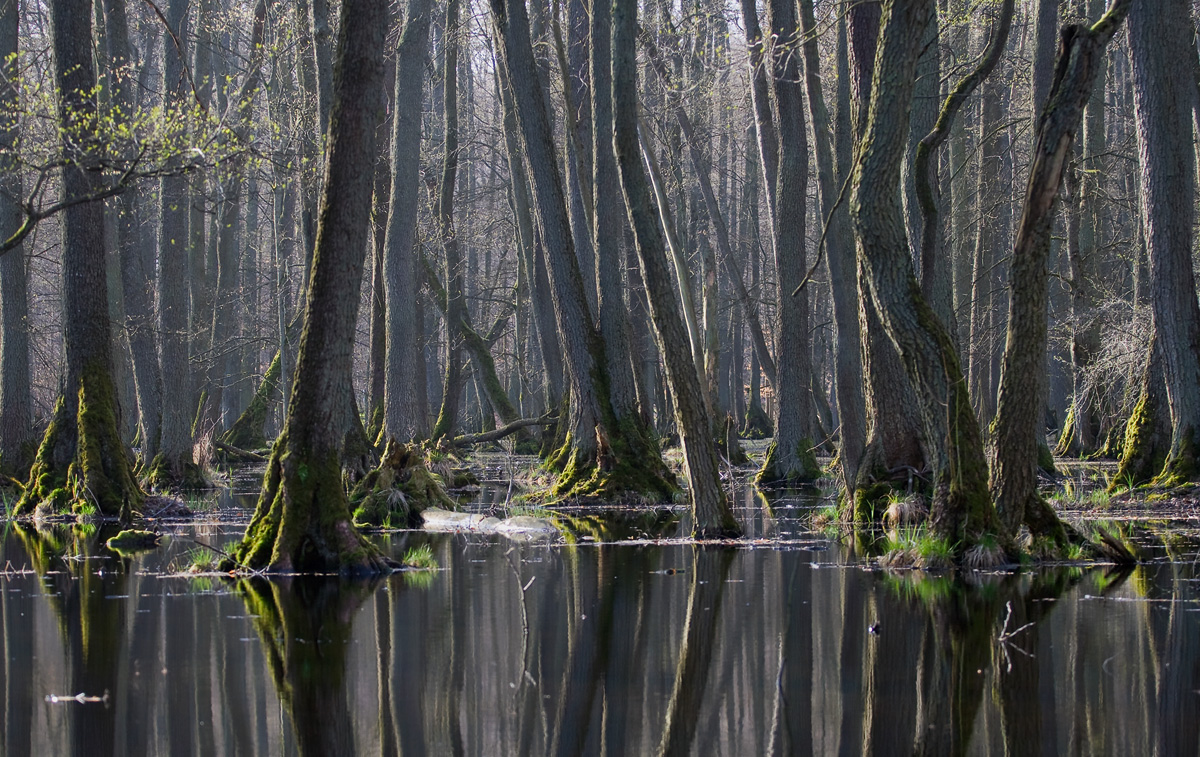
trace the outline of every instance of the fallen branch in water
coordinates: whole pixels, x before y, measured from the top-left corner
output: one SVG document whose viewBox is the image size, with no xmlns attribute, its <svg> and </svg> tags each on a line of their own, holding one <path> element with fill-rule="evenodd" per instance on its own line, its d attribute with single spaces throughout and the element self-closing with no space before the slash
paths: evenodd
<svg viewBox="0 0 1200 757">
<path fill-rule="evenodd" d="M 500 428 L 486 432 L 474 434 L 468 434 L 456 437 L 450 442 L 450 447 L 460 447 L 475 444 L 490 442 L 499 440 L 529 426 L 538 425 L 552 425 L 558 422 L 557 416 L 548 414 L 538 418 L 519 419 Z"/>
</svg>

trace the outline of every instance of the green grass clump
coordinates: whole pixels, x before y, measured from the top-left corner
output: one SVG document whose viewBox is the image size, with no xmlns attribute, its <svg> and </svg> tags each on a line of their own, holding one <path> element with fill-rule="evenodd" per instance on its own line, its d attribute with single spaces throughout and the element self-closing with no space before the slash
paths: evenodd
<svg viewBox="0 0 1200 757">
<path fill-rule="evenodd" d="M 121 531 L 115 536 L 107 540 L 106 544 L 109 549 L 121 552 L 129 552 L 152 549 L 158 545 L 159 536 L 153 532 L 129 529 Z"/>
<path fill-rule="evenodd" d="M 438 567 L 437 563 L 433 555 L 431 547 L 426 543 L 417 547 L 408 549 L 405 554 L 402 561 L 406 567 L 422 570 L 432 570 Z"/>
</svg>

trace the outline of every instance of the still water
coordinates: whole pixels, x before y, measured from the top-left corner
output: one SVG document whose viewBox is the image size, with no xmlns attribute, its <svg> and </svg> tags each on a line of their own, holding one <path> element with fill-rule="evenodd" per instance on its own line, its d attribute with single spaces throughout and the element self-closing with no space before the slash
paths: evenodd
<svg viewBox="0 0 1200 757">
<path fill-rule="evenodd" d="M 500 537 L 398 533 L 379 540 L 397 558 L 414 545 L 428 543 L 442 569 L 353 585 L 325 578 L 229 581 L 180 575 L 199 541 L 222 548 L 238 537 L 240 528 L 213 522 L 177 527 L 159 550 L 123 558 L 101 546 L 109 533 L 5 526 L 0 557 L 0 621 L 3 625 L 3 753 L 104 755 L 395 754 L 413 755 L 670 754 L 1195 754 L 1200 746 L 1200 602 L 1195 543 L 1181 537 L 1142 537 L 1152 561 L 1131 571 L 1075 567 L 952 578 L 878 572 L 852 549 L 805 530 L 806 510 L 781 508 L 770 514 L 752 507 L 741 513 L 762 540 L 725 550 L 664 540 L 634 544 L 519 542 Z"/>
</svg>

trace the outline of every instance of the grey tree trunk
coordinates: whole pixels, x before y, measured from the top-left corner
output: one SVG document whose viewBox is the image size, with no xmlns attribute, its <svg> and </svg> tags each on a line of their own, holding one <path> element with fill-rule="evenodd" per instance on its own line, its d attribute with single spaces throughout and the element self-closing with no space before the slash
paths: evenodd
<svg viewBox="0 0 1200 757">
<path fill-rule="evenodd" d="M 1142 213 L 1149 257 L 1153 315 L 1156 332 L 1161 343 L 1172 424 L 1171 447 L 1159 477 L 1161 484 L 1195 480 L 1200 426 L 1200 315 L 1191 256 L 1194 217 L 1195 157 L 1190 116 L 1197 94 L 1191 68 L 1177 63 L 1189 53 L 1193 29 L 1186 1 L 1166 0 L 1152 8 L 1141 2 L 1129 11 L 1129 39 L 1134 86 L 1136 127 L 1141 164 Z"/>
<path fill-rule="evenodd" d="M 23 246 L 18 246 L 0 258 L 0 466 L 7 473 L 23 479 L 33 458 L 35 437 L 33 427 L 30 365 L 28 276 L 27 257 Z M 0 188 L 0 235 L 6 239 L 21 225 L 21 214 L 16 205 L 7 198 L 22 195 L 21 177 L 10 157 L 17 142 L 19 123 L 6 119 L 0 125 L 0 156 Z M 17 0 L 4 0 L 0 5 L 0 60 L 11 61 L 18 51 L 19 11 Z M 5 63 L 5 75 L 0 78 L 0 111 L 16 112 L 18 94 L 13 69 L 15 63 Z"/>
<path fill-rule="evenodd" d="M 188 230 L 189 180 L 181 176 L 167 176 L 160 181 L 160 245 L 158 285 L 159 301 L 159 337 L 162 374 L 163 402 L 159 458 L 151 463 L 148 477 L 155 488 L 167 488 L 201 482 L 193 475 L 200 472 L 192 459 L 191 412 L 191 367 L 188 359 L 189 267 L 190 240 Z M 163 90 L 168 109 L 188 107 L 189 90 L 184 75 L 184 51 L 177 48 L 171 34 L 163 33 Z M 166 12 L 169 29 L 180 39 L 187 8 L 187 0 L 171 0 Z"/>
<path fill-rule="evenodd" d="M 428 54 L 432 0 L 410 0 L 406 8 L 404 28 L 396 52 L 393 130 L 391 134 L 392 165 L 391 198 L 385 243 L 384 274 L 386 307 L 386 350 L 384 435 L 406 442 L 424 435 L 426 410 L 418 402 L 417 386 L 425 380 L 423 373 L 418 373 L 416 355 L 422 340 L 423 327 L 417 319 L 418 276 L 414 250 L 420 179 L 421 109 L 412 105 L 422 99 L 425 65 Z"/>
<path fill-rule="evenodd" d="M 569 422 L 566 441 L 546 464 L 561 472 L 554 491 L 563 496 L 612 496 L 638 492 L 651 497 L 670 496 L 674 489 L 673 479 L 652 440 L 625 425 L 617 424 L 608 389 L 604 341 L 590 321 L 584 286 L 573 247 L 562 177 L 556 160 L 552 132 L 531 43 L 528 17 L 523 3 L 490 0 L 499 57 L 507 72 L 527 168 L 532 179 L 537 217 L 548 268 L 557 326 L 570 382 Z"/>
<path fill-rule="evenodd" d="M 804 37 L 804 67 L 806 95 L 810 113 L 821 214 L 828 226 L 825 238 L 826 264 L 829 272 L 836 341 L 835 378 L 835 394 L 839 424 L 839 455 L 843 484 L 852 498 L 860 459 L 865 447 L 865 403 L 862 390 L 863 376 L 857 301 L 856 272 L 852 234 L 845 208 L 835 206 L 840 185 L 835 176 L 831 123 L 821 86 L 816 24 L 812 0 L 799 0 L 801 32 Z M 838 72 L 838 89 L 848 86 L 845 69 Z M 843 21 L 839 19 L 839 48 L 845 41 Z"/>
<path fill-rule="evenodd" d="M 447 317 L 446 344 L 441 406 L 431 434 L 434 439 L 452 436 L 458 422 L 464 382 L 460 334 L 453 325 L 461 321 L 465 311 L 464 288 L 464 267 L 454 217 L 454 200 L 459 158 L 458 94 L 457 89 L 459 42 L 459 0 L 449 0 L 446 11 L 444 33 L 443 102 L 444 154 L 435 210 L 443 256 L 443 273 L 447 298 Z"/>
<path fill-rule="evenodd" d="M 115 198 L 118 248 L 125 317 L 124 326 L 130 347 L 137 404 L 142 463 L 152 462 L 158 450 L 162 409 L 162 381 L 154 331 L 154 263 L 153 246 L 142 235 L 140 228 L 146 203 L 139 186 L 135 185 Z M 136 106 L 133 88 L 134 80 L 125 0 L 103 0 L 103 6 L 107 47 L 108 76 L 111 88 L 111 104 L 122 114 L 134 114 Z"/>
<path fill-rule="evenodd" d="M 776 359 L 775 394 L 775 438 L 756 480 L 762 483 L 813 481 L 820 473 L 814 454 L 814 422 L 810 392 L 812 374 L 809 328 L 809 301 L 807 287 L 796 292 L 806 272 L 806 190 L 809 158 L 799 58 L 791 49 L 799 40 L 796 4 L 787 0 L 770 0 L 767 6 L 773 40 L 771 47 L 771 88 L 778 115 L 779 155 L 773 233 L 777 310 L 775 327 Z"/>
</svg>

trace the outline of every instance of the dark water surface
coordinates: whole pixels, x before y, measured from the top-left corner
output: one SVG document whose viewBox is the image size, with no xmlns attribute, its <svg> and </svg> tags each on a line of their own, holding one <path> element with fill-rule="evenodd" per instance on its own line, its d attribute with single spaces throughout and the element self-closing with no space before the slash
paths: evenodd
<svg viewBox="0 0 1200 757">
<path fill-rule="evenodd" d="M 238 538 L 240 528 L 214 524 L 179 527 L 159 550 L 124 559 L 102 547 L 104 533 L 74 530 L 39 531 L 7 523 L 0 558 L 0 620 L 3 624 L 3 753 L 104 755 L 395 754 L 414 755 L 669 754 L 1195 754 L 1200 746 L 1200 605 L 1195 542 L 1179 536 L 1142 538 L 1154 561 L 1130 571 L 1075 567 L 951 578 L 873 571 L 866 559 L 803 528 L 807 510 L 780 508 L 772 515 L 751 507 L 741 514 L 766 541 L 725 549 L 667 542 L 630 545 L 523 543 L 500 537 L 400 533 L 380 540 L 397 557 L 416 544 L 429 543 L 442 570 L 353 585 L 322 578 L 240 581 L 180 576 L 199 540 L 220 547 Z M 80 693 L 104 702 L 51 701 Z"/>
</svg>

